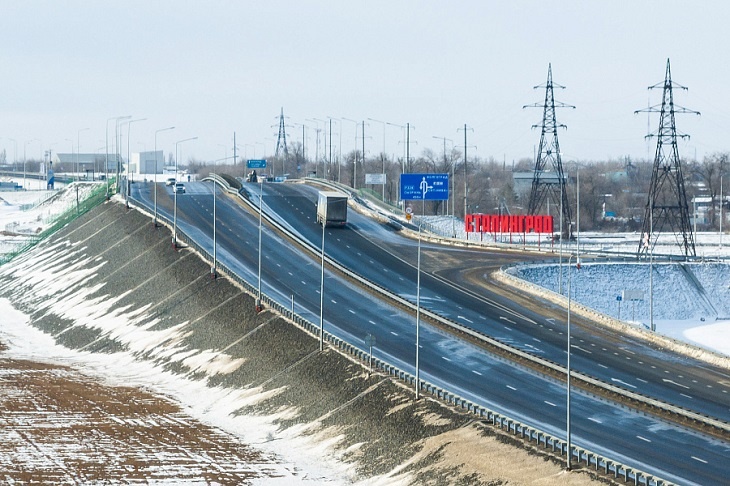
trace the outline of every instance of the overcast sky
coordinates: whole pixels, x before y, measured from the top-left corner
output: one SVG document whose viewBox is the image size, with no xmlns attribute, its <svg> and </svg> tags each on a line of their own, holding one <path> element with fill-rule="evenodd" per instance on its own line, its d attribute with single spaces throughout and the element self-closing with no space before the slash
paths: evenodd
<svg viewBox="0 0 730 486">
<path fill-rule="evenodd" d="M 463 148 L 463 125 L 468 124 L 469 155 L 508 161 L 532 158 L 541 133 L 530 126 L 542 122 L 542 109 L 522 106 L 543 101 L 545 93 L 532 87 L 544 83 L 551 62 L 554 81 L 567 88 L 556 92 L 556 99 L 577 107 L 558 110 L 558 122 L 568 126 L 559 135 L 564 159 L 653 158 L 654 146 L 646 143 L 648 115 L 633 112 L 661 102 L 661 90 L 646 90 L 664 79 L 667 57 L 671 62 L 673 80 L 690 90 L 675 92 L 675 104 L 702 112 L 702 116 L 677 115 L 677 127 L 692 138 L 680 143 L 680 155 L 692 158 L 730 149 L 730 74 L 727 56 L 730 1 L 642 1 L 306 1 L 34 1 L 0 0 L 0 144 L 12 162 L 17 141 L 17 157 L 39 158 L 45 150 L 69 152 L 79 138 L 81 151 L 105 153 L 107 119 L 124 115 L 147 119 L 131 124 L 131 152 L 154 149 L 154 131 L 174 124 L 175 130 L 158 134 L 158 148 L 172 153 L 176 141 L 198 136 L 197 140 L 181 144 L 182 158 L 219 159 L 231 155 L 234 130 L 241 155 L 251 158 L 274 153 L 280 108 L 285 109 L 288 141 L 302 141 L 302 123 L 307 125 L 307 155 L 315 153 L 315 127 L 329 117 L 365 120 L 366 152 L 403 155 L 403 130 L 367 119 L 413 125 L 411 155 L 430 149 L 442 152 L 444 136 Z M 354 122 L 333 121 L 335 154 L 341 137 L 343 153 L 356 147 Z M 658 115 L 652 116 L 650 129 L 656 130 Z"/>
</svg>

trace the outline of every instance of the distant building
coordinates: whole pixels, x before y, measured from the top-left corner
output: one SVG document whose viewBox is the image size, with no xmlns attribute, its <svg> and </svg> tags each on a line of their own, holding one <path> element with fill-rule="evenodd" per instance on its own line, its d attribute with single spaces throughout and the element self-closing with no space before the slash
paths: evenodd
<svg viewBox="0 0 730 486">
<path fill-rule="evenodd" d="M 107 154 L 103 153 L 77 153 L 55 153 L 52 160 L 54 169 L 60 171 L 67 173 L 89 174 L 89 179 L 93 175 L 95 179 L 100 175 L 108 172 L 116 174 L 117 168 L 117 163 L 116 154 L 108 154 L 108 165 L 105 170 L 105 163 L 107 159 Z M 119 156 L 119 161 L 123 163 L 123 159 Z"/>
<path fill-rule="evenodd" d="M 132 154 L 128 170 L 129 174 L 162 174 L 165 168 L 163 151 L 160 150 L 156 152 L 152 151 L 141 152 Z"/>
<path fill-rule="evenodd" d="M 527 172 L 513 172 L 514 191 L 517 193 L 529 192 L 531 189 L 533 180 L 535 176 L 535 171 L 529 171 Z M 540 174 L 541 181 L 545 183 L 559 185 L 560 181 L 560 177 L 556 172 L 542 171 Z M 567 184 L 567 176 L 564 175 Z"/>
<path fill-rule="evenodd" d="M 696 196 L 691 199 L 690 214 L 691 225 L 695 223 L 695 217 L 697 224 L 709 224 L 710 220 L 709 216 L 712 206 L 712 198 L 708 196 Z"/>
</svg>

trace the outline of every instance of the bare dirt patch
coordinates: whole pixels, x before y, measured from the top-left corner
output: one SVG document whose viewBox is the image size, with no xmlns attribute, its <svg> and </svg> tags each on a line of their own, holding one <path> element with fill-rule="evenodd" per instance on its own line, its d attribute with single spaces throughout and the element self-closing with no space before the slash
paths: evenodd
<svg viewBox="0 0 730 486">
<path fill-rule="evenodd" d="M 236 437 L 201 423 L 182 412 L 180 408 L 168 399 L 134 388 L 104 385 L 69 367 L 0 357 L 0 482 L 7 484 L 53 484 L 154 482 L 194 482 L 208 484 L 244 484 L 255 478 L 280 476 L 275 460 L 239 441 Z"/>
</svg>

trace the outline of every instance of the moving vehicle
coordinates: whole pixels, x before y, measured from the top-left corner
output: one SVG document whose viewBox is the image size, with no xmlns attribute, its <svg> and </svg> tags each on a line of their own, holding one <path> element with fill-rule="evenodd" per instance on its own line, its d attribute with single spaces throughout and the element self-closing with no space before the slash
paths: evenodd
<svg viewBox="0 0 730 486">
<path fill-rule="evenodd" d="M 179 183 L 179 182 L 175 184 L 174 189 L 176 193 L 185 193 L 186 191 L 185 186 L 183 183 Z"/>
<path fill-rule="evenodd" d="M 166 186 L 171 186 L 175 184 L 176 180 L 175 178 L 168 178 L 166 181 Z"/>
<path fill-rule="evenodd" d="M 348 196 L 342 192 L 334 191 L 320 191 L 318 196 L 317 213 L 317 224 L 322 224 L 325 226 L 344 226 L 347 222 L 347 218 Z"/>
</svg>

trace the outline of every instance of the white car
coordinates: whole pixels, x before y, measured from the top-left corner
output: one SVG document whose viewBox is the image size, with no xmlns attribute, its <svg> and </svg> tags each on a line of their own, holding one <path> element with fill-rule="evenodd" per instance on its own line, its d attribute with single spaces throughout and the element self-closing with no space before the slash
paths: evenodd
<svg viewBox="0 0 730 486">
<path fill-rule="evenodd" d="M 176 183 L 174 187 L 175 192 L 178 193 L 184 193 L 186 192 L 185 185 L 182 183 Z"/>
<path fill-rule="evenodd" d="M 176 180 L 175 178 L 168 178 L 166 181 L 166 186 L 171 186 L 175 184 Z"/>
</svg>

